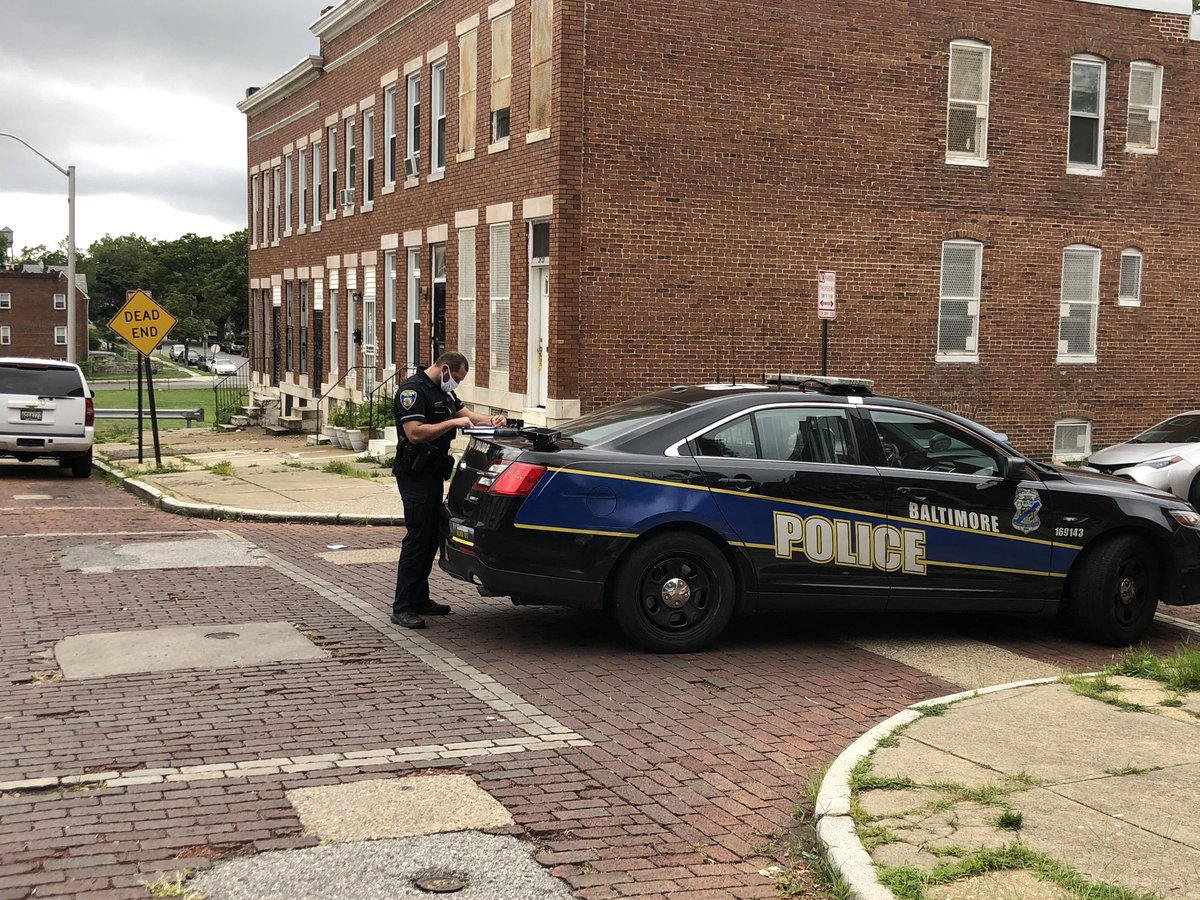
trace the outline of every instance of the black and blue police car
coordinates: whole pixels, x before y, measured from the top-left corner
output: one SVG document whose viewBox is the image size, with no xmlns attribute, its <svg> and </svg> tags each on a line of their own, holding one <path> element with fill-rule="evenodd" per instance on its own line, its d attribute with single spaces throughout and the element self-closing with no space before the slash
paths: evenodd
<svg viewBox="0 0 1200 900">
<path fill-rule="evenodd" d="M 1147 630 L 1160 600 L 1173 605 L 1200 603 L 1200 513 L 1178 498 L 1124 480 L 1041 464 L 1017 452 L 1003 434 L 938 408 L 873 394 L 869 381 L 782 375 L 759 384 L 679 386 L 610 406 L 553 429 L 520 428 L 473 435 L 449 486 L 443 523 L 442 569 L 491 596 L 510 596 L 514 603 L 608 609 L 630 639 L 655 652 L 693 651 L 712 643 L 735 614 L 774 609 L 871 610 L 956 610 L 1061 615 L 1080 636 L 1115 646 L 1134 642 Z"/>
</svg>

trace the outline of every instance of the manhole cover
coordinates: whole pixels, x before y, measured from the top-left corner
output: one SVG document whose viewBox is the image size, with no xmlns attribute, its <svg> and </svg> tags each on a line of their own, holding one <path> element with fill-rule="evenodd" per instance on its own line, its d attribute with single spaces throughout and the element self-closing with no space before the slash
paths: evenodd
<svg viewBox="0 0 1200 900">
<path fill-rule="evenodd" d="M 465 880 L 454 876 L 446 875 L 432 875 L 416 879 L 413 883 L 420 890 L 431 893 L 451 893 L 463 890 L 467 885 Z"/>
<path fill-rule="evenodd" d="M 239 634 L 234 632 L 215 632 L 206 634 L 205 638 L 217 640 L 224 640 L 235 639 L 239 637 Z"/>
</svg>

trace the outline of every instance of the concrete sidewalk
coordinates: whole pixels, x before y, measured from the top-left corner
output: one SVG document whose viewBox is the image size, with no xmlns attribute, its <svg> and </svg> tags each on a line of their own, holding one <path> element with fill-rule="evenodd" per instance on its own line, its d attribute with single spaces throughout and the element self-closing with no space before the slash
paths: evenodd
<svg viewBox="0 0 1200 900">
<path fill-rule="evenodd" d="M 895 896 L 883 883 L 924 885 L 904 894 L 940 900 L 1007 898 L 1058 900 L 1082 896 L 1085 883 L 1118 885 L 1123 891 L 1102 894 L 1120 900 L 1156 895 L 1200 900 L 1200 826 L 1193 815 L 1200 798 L 1200 694 L 1177 694 L 1143 679 L 1113 678 L 1119 689 L 1100 693 L 1123 706 L 1082 695 L 1058 679 L 993 687 L 916 704 L 866 733 L 837 759 L 823 782 L 817 804 L 818 834 L 833 868 L 849 883 L 852 897 L 882 900 Z M 345 450 L 308 444 L 305 436 L 270 436 L 255 428 L 234 432 L 182 429 L 163 433 L 163 468 L 154 469 L 153 447 L 147 442 L 144 462 L 138 465 L 136 444 L 106 444 L 96 447 L 97 464 L 160 508 L 188 516 L 304 522 L 402 524 L 402 508 L 390 470 Z"/>
<path fill-rule="evenodd" d="M 1179 694 L 1154 681 L 1139 678 L 1075 676 L 1067 679 L 1005 685 L 920 703 L 872 729 L 840 756 L 823 781 L 817 804 L 818 833 L 830 863 L 850 885 L 853 897 L 881 900 L 895 896 L 885 885 L 922 883 L 929 900 L 988 898 L 1063 900 L 1082 896 L 1083 882 L 1125 889 L 1086 896 L 1200 898 L 1200 825 L 1195 817 L 1200 791 L 1200 692 Z"/>
</svg>

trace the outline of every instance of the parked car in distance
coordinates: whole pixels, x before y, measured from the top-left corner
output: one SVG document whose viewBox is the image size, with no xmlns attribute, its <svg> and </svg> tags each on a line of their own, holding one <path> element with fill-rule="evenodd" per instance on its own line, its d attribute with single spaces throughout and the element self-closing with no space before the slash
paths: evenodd
<svg viewBox="0 0 1200 900">
<path fill-rule="evenodd" d="M 79 366 L 67 362 L 32 358 L 0 357 L 0 455 L 11 456 L 24 463 L 39 458 L 51 458 L 69 469 L 74 477 L 85 478 L 91 474 L 94 437 L 94 409 L 92 393 Z"/>
<path fill-rule="evenodd" d="M 246 351 L 246 346 L 244 343 L 236 341 L 230 341 L 225 346 L 225 352 L 235 355 L 245 355 Z"/>
<path fill-rule="evenodd" d="M 1126 478 L 1142 484 L 1168 491 L 1200 508 L 1200 410 L 1193 410 L 1162 421 L 1127 441 L 1107 447 L 1094 453 L 1085 460 L 1081 468 Z"/>
<path fill-rule="evenodd" d="M 169 353 L 170 358 L 174 360 L 182 360 L 187 352 L 184 344 L 175 344 L 171 346 Z"/>
<path fill-rule="evenodd" d="M 213 374 L 225 376 L 235 374 L 238 368 L 233 361 L 226 358 L 216 358 L 210 365 L 210 370 Z"/>
<path fill-rule="evenodd" d="M 191 350 L 186 353 L 186 363 L 190 366 L 198 366 L 203 358 L 203 357 L 199 351 Z"/>
</svg>

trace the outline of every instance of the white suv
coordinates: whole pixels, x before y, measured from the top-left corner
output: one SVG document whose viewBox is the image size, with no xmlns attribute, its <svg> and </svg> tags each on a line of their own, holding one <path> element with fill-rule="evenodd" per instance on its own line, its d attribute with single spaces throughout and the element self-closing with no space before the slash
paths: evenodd
<svg viewBox="0 0 1200 900">
<path fill-rule="evenodd" d="M 91 390 L 78 366 L 67 362 L 32 358 L 0 357 L 0 456 L 12 456 L 23 462 L 39 458 L 55 458 L 76 477 L 85 478 L 91 474 L 94 437 L 94 408 Z"/>
</svg>

